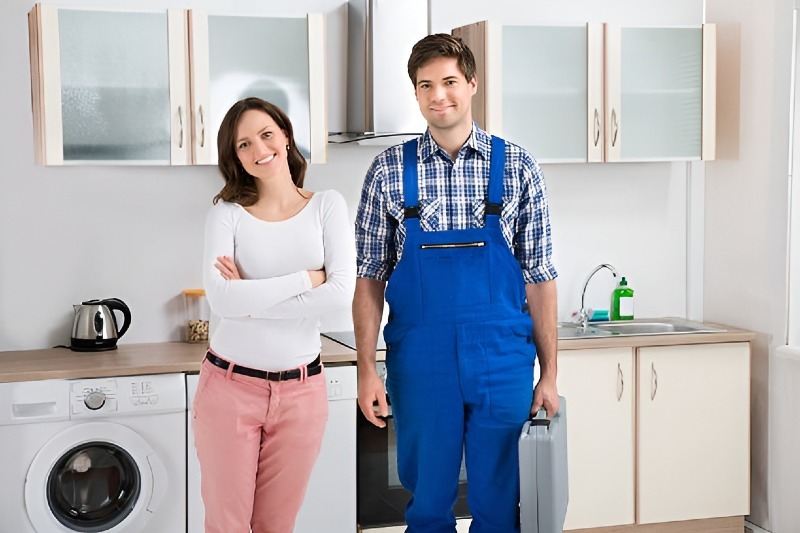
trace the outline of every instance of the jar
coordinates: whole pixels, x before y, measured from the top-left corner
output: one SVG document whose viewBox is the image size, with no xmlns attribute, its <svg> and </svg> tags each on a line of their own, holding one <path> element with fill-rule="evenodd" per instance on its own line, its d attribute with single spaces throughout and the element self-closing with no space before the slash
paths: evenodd
<svg viewBox="0 0 800 533">
<path fill-rule="evenodd" d="M 183 291 L 186 310 L 187 323 L 186 332 L 186 342 L 193 343 L 208 342 L 210 309 L 203 289 L 187 289 Z"/>
</svg>

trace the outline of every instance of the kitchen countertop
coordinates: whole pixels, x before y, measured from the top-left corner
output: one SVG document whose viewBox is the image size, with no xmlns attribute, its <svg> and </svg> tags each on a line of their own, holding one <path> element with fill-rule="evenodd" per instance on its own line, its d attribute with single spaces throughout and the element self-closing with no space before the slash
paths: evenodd
<svg viewBox="0 0 800 533">
<path fill-rule="evenodd" d="M 183 342 L 166 342 L 162 343 L 120 344 L 117 350 L 101 352 L 76 352 L 66 348 L 57 348 L 33 350 L 0 352 L 0 383 L 6 382 L 105 377 L 183 372 L 198 372 L 206 349 L 206 344 L 191 344 Z M 323 363 L 353 363 L 356 359 L 355 351 L 322 336 L 321 341 L 321 358 Z"/>
<path fill-rule="evenodd" d="M 206 349 L 206 344 L 191 344 L 183 342 L 166 342 L 162 343 L 120 344 L 117 350 L 102 352 L 77 352 L 64 348 L 0 352 L 0 383 L 6 382 L 103 377 L 181 372 L 198 372 Z M 718 324 L 708 323 L 728 330 L 724 332 L 584 338 L 559 340 L 558 351 L 595 348 L 657 346 L 730 342 L 750 342 L 756 337 L 755 332 Z M 356 362 L 355 350 L 323 336 L 321 340 L 321 356 L 324 364 Z M 385 359 L 385 352 L 378 351 L 378 360 Z"/>
<path fill-rule="evenodd" d="M 588 337 L 567 339 L 558 339 L 558 351 L 567 350 L 597 348 L 625 347 L 665 346 L 676 345 L 733 342 L 749 342 L 756 338 L 756 332 L 741 329 L 726 325 L 710 322 L 702 322 L 707 325 L 725 329 L 725 332 L 702 333 L 689 333 L 681 334 L 675 333 L 655 335 L 643 335 Z"/>
</svg>

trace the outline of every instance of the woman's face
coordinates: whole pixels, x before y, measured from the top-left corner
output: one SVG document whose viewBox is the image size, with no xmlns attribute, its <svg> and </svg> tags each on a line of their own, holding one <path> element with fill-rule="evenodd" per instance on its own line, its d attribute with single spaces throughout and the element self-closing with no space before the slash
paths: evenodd
<svg viewBox="0 0 800 533">
<path fill-rule="evenodd" d="M 252 176 L 263 180 L 281 176 L 290 177 L 287 155 L 288 138 L 283 130 L 279 127 L 271 116 L 264 111 L 251 109 L 244 112 L 238 123 L 235 140 L 235 151 L 244 169 Z"/>
</svg>

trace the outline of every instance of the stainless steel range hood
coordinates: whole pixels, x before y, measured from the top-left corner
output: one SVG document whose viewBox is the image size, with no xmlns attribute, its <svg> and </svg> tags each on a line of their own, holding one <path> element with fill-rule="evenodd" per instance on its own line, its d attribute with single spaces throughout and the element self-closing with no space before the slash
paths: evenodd
<svg viewBox="0 0 800 533">
<path fill-rule="evenodd" d="M 373 140 L 379 143 L 393 144 L 399 142 L 398 135 L 417 135 L 425 131 L 426 124 L 420 113 L 414 94 L 414 89 L 407 73 L 407 62 L 413 44 L 429 33 L 428 22 L 428 0 L 349 0 L 348 5 L 347 106 L 347 132 L 331 133 L 328 141 L 334 143 Z"/>
</svg>

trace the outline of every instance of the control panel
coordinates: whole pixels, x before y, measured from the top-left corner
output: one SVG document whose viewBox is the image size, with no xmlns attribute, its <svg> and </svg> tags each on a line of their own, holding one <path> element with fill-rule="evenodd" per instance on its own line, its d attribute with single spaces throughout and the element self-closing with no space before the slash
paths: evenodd
<svg viewBox="0 0 800 533">
<path fill-rule="evenodd" d="M 186 410 L 185 382 L 182 374 L 162 374 L 158 375 L 130 376 L 100 379 L 85 379 L 71 381 L 70 396 L 70 412 L 73 417 L 98 417 Z"/>
<path fill-rule="evenodd" d="M 87 411 L 94 412 L 101 411 L 105 413 L 111 413 L 116 412 L 118 407 L 117 400 L 117 383 L 113 380 L 88 380 L 73 383 L 71 389 L 71 410 L 72 414 L 79 414 Z"/>
</svg>

